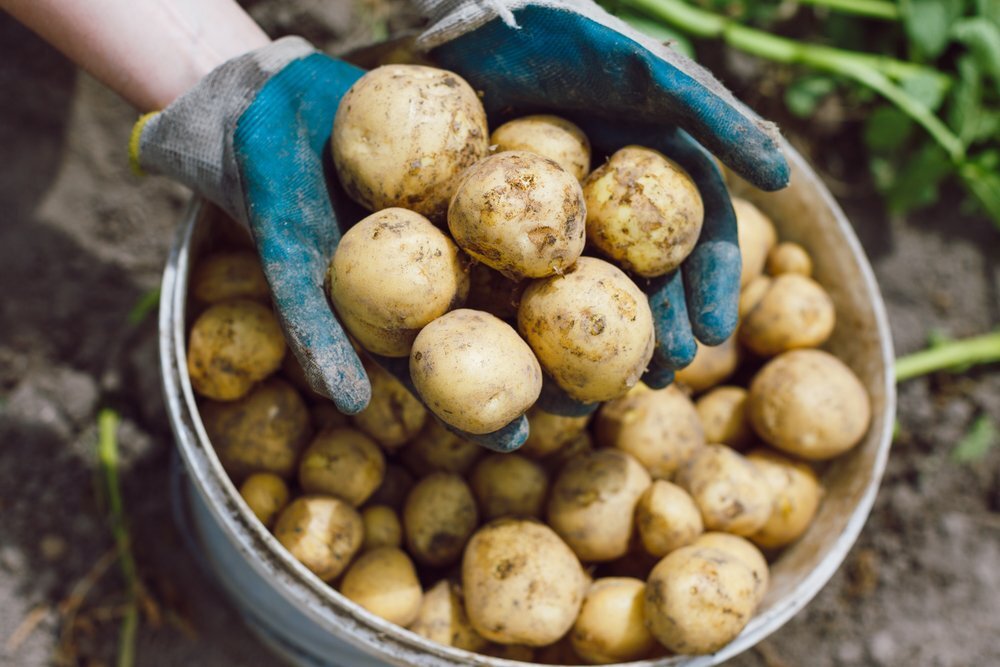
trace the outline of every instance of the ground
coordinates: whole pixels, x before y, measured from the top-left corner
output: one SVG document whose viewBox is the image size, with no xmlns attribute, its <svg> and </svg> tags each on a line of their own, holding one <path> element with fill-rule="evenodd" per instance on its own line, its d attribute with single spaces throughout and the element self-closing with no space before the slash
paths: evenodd
<svg viewBox="0 0 1000 667">
<path fill-rule="evenodd" d="M 266 667 L 281 664 L 261 647 L 194 565 L 170 519 L 166 471 L 172 443 L 161 400 L 154 318 L 130 325 L 129 313 L 157 284 L 187 192 L 163 179 L 136 177 L 127 168 L 124 146 L 136 113 L 7 17 L 0 18 L 0 151 L 7 166 L 0 168 L 0 546 L 0 665 L 31 667 L 53 664 L 112 665 L 120 623 L 123 582 L 108 554 L 113 546 L 104 497 L 97 492 L 96 413 L 108 405 L 121 412 L 122 481 L 139 570 L 151 594 L 139 633 L 136 664 L 148 667 L 183 665 Z M 1000 665 L 1000 447 L 972 465 L 954 463 L 950 452 L 978 414 L 1000 415 L 1000 375 L 995 367 L 963 375 L 918 379 L 900 387 L 900 430 L 871 520 L 838 574 L 803 612 L 760 646 L 731 662 L 736 667 Z M 898 352 L 921 348 L 931 330 L 962 337 L 990 330 L 1000 325 L 1000 232 L 981 217 L 962 214 L 953 196 L 932 211 L 906 218 L 888 217 L 869 189 L 830 180 L 874 264 L 888 307 Z M 251 8 L 273 35 L 304 30 L 318 44 L 335 47 L 357 38 L 351 13 L 333 3 L 260 1 Z M 837 156 L 823 155 L 824 162 L 836 170 Z M 859 171 L 844 157 L 841 172 Z M 808 147 L 811 136 L 791 134 Z"/>
</svg>

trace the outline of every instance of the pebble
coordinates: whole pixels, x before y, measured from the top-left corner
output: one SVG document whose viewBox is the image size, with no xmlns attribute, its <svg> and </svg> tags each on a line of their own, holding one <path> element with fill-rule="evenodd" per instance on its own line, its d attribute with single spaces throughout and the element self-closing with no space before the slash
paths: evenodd
<svg viewBox="0 0 1000 667">
<path fill-rule="evenodd" d="M 896 641 L 888 631 L 880 631 L 870 639 L 868 648 L 872 658 L 877 665 L 887 665 L 892 664 L 897 651 L 898 646 Z"/>
</svg>

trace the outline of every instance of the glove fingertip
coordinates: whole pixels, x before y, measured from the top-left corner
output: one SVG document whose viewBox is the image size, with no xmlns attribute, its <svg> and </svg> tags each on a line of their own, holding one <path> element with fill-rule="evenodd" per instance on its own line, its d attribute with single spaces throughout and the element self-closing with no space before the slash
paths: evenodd
<svg viewBox="0 0 1000 667">
<path fill-rule="evenodd" d="M 579 417 L 591 414 L 599 407 L 599 403 L 583 403 L 569 396 L 548 374 L 544 374 L 541 392 L 534 406 L 546 413 L 567 417 Z"/>
<path fill-rule="evenodd" d="M 688 312 L 695 337 L 704 344 L 712 346 L 720 344 L 732 335 L 738 323 L 738 306 L 741 265 L 739 249 L 735 244 L 723 242 L 702 244 L 688 259 L 684 267 L 685 282 Z"/>
<path fill-rule="evenodd" d="M 454 429 L 451 430 L 478 444 L 498 453 L 510 453 L 521 447 L 527 439 L 529 432 L 529 425 L 526 417 L 522 415 L 498 430 L 487 434 L 471 434 Z"/>
</svg>

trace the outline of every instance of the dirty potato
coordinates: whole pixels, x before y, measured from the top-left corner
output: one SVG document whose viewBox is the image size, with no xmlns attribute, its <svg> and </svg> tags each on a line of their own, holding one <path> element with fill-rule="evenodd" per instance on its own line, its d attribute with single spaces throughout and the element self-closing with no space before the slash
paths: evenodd
<svg viewBox="0 0 1000 667">
<path fill-rule="evenodd" d="M 363 522 L 364 534 L 362 550 L 367 551 L 382 547 L 399 547 L 402 543 L 402 527 L 397 514 L 391 507 L 384 505 L 370 505 L 361 511 L 361 517 Z"/>
<path fill-rule="evenodd" d="M 719 386 L 701 396 L 695 405 L 700 420 L 702 424 L 707 442 L 724 444 L 738 450 L 745 449 L 753 442 L 754 436 L 747 417 L 746 410 L 748 395 L 747 390 L 734 386 Z"/>
<path fill-rule="evenodd" d="M 470 651 L 481 651 L 487 646 L 487 641 L 477 633 L 471 624 L 466 613 L 460 589 L 455 583 L 445 579 L 440 581 L 425 592 L 417 617 L 409 626 L 410 631 L 440 644 Z"/>
<path fill-rule="evenodd" d="M 645 583 L 640 579 L 621 577 L 606 577 L 594 581 L 588 589 L 579 614 L 570 633 L 572 647 L 579 657 L 589 664 L 606 664 L 639 660 L 645 657 L 655 644 L 655 640 L 646 628 L 644 607 Z"/>
<path fill-rule="evenodd" d="M 385 505 L 399 512 L 403 506 L 406 497 L 415 483 L 413 475 L 404 467 L 395 463 L 387 463 L 382 482 L 369 498 L 368 503 L 372 505 Z"/>
<path fill-rule="evenodd" d="M 591 149 L 589 140 L 580 128 L 569 121 L 554 115 L 539 114 L 527 116 L 504 123 L 493 131 L 490 138 L 490 144 L 497 152 L 510 151 L 526 151 L 537 154 L 554 161 L 579 180 L 583 180 L 590 169 Z"/>
<path fill-rule="evenodd" d="M 767 522 L 772 509 L 773 493 L 762 473 L 743 456 L 725 445 L 711 444 L 701 448 L 678 472 L 676 482 L 691 495 L 701 512 L 705 528 L 709 530 L 720 530 L 743 536 L 753 534 Z"/>
<path fill-rule="evenodd" d="M 834 329 L 836 316 L 833 302 L 824 288 L 808 277 L 792 273 L 772 277 L 769 287 L 742 318 L 739 336 L 741 341 L 748 349 L 761 356 L 772 356 L 791 349 L 814 347 L 821 345 L 828 339 Z"/>
<path fill-rule="evenodd" d="M 272 473 L 254 473 L 247 478 L 240 487 L 240 493 L 250 509 L 265 527 L 270 527 L 276 515 L 288 504 L 290 497 L 288 486 L 282 478 Z"/>
<path fill-rule="evenodd" d="M 355 507 L 360 506 L 381 484 L 385 470 L 385 458 L 377 444 L 362 432 L 348 428 L 339 428 L 318 433 L 303 454 L 299 466 L 299 483 L 304 492 L 338 497 Z"/>
<path fill-rule="evenodd" d="M 707 346 L 698 341 L 696 355 L 692 363 L 675 373 L 675 383 L 685 386 L 694 394 L 698 394 L 723 382 L 735 372 L 739 364 L 740 358 L 740 350 L 734 335 L 717 346 Z"/>
<path fill-rule="evenodd" d="M 730 533 L 711 531 L 703 534 L 696 539 L 692 546 L 717 549 L 729 553 L 749 568 L 754 578 L 755 590 L 754 596 L 756 605 L 762 601 L 768 589 L 770 578 L 768 563 L 760 549 L 747 539 Z"/>
<path fill-rule="evenodd" d="M 507 454 L 491 454 L 478 463 L 469 477 L 469 482 L 477 501 L 483 519 L 487 521 L 505 516 L 528 518 L 541 518 L 548 488 L 547 474 L 541 465 L 519 454 L 509 453 Z"/>
<path fill-rule="evenodd" d="M 773 247 L 768 254 L 766 262 L 766 269 L 768 274 L 775 276 L 787 273 L 793 273 L 808 277 L 812 275 L 812 260 L 809 254 L 801 245 L 790 242 L 782 242 Z"/>
<path fill-rule="evenodd" d="M 763 273 L 768 254 L 777 242 L 777 234 L 773 222 L 752 203 L 742 198 L 733 197 L 732 202 L 737 220 L 738 234 L 738 239 L 742 260 L 741 286 L 745 286 L 753 279 Z"/>
<path fill-rule="evenodd" d="M 301 496 L 288 505 L 280 514 L 275 524 L 274 534 L 278 541 L 299 561 L 323 580 L 329 582 L 335 579 L 342 573 L 362 544 L 363 536 L 363 525 L 360 516 L 350 505 L 339 499 L 325 496 Z"/>
<path fill-rule="evenodd" d="M 805 532 L 816 513 L 822 496 L 822 488 L 815 473 L 809 465 L 769 450 L 759 449 L 749 453 L 747 457 L 763 475 L 773 492 L 773 507 L 768 521 L 755 533 L 749 536 L 750 540 L 764 548 L 779 548 L 794 542 Z"/>
<path fill-rule="evenodd" d="M 704 532 L 704 526 L 700 512 L 692 497 L 680 487 L 665 480 L 655 480 L 640 498 L 636 508 L 635 517 L 636 525 L 643 547 L 652 556 L 661 557 L 681 547 L 690 544 Z"/>
<path fill-rule="evenodd" d="M 366 408 L 351 418 L 354 426 L 375 440 L 386 450 L 393 451 L 412 439 L 423 427 L 427 417 L 427 412 L 423 405 L 393 376 L 373 363 L 366 363 L 365 368 L 372 386 L 371 400 Z"/>
<path fill-rule="evenodd" d="M 478 524 L 478 514 L 476 504 L 470 488 L 461 477 L 448 473 L 433 473 L 419 481 L 410 492 L 403 509 L 403 523 L 405 539 L 408 551 L 419 564 L 432 567 L 443 567 L 457 562 L 469 538 Z"/>
<path fill-rule="evenodd" d="M 466 474 L 484 454 L 486 450 L 474 442 L 448 430 L 437 419 L 428 419 L 424 427 L 410 443 L 401 450 L 400 458 L 410 471 L 421 477 L 437 471 L 461 474 Z"/>
<path fill-rule="evenodd" d="M 397 625 L 406 626 L 416 618 L 420 608 L 423 592 L 413 563 L 404 551 L 393 547 L 380 547 L 362 554 L 352 563 L 345 573 L 340 585 L 340 592 L 346 597 L 376 615 Z"/>
<path fill-rule="evenodd" d="M 196 300 L 207 304 L 242 298 L 266 302 L 271 294 L 257 255 L 252 250 L 229 250 L 216 252 L 200 258 L 191 277 L 190 291 Z"/>
<path fill-rule="evenodd" d="M 564 416 L 551 413 L 533 407 L 528 412 L 529 434 L 525 442 L 518 452 L 523 455 L 533 459 L 541 459 L 557 451 L 582 432 L 586 427 L 590 419 L 590 415 L 576 416 Z"/>
</svg>

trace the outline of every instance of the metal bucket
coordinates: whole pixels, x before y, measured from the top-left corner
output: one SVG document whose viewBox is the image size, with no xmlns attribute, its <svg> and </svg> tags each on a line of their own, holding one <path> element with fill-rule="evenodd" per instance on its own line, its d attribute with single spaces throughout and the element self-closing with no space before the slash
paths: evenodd
<svg viewBox="0 0 1000 667">
<path fill-rule="evenodd" d="M 386 665 L 439 666 L 462 664 L 498 667 L 524 664 L 442 646 L 379 618 L 346 599 L 289 555 L 247 508 L 216 457 L 200 419 L 186 369 L 187 294 L 189 273 L 206 240 L 211 207 L 193 200 L 183 220 L 164 275 L 159 325 L 162 371 L 167 405 L 182 465 L 178 496 L 188 518 L 186 528 L 202 559 L 256 634 L 293 664 L 313 667 Z M 792 168 L 791 186 L 778 193 L 760 193 L 735 184 L 734 190 L 753 201 L 774 219 L 781 239 L 801 243 L 813 254 L 816 278 L 828 289 L 837 307 L 837 326 L 826 348 L 851 366 L 866 387 L 872 400 L 873 420 L 863 443 L 829 465 L 822 476 L 826 494 L 813 524 L 801 539 L 783 551 L 771 568 L 771 587 L 753 619 L 735 640 L 716 654 L 693 657 L 675 657 L 630 663 L 634 665 L 704 667 L 717 664 L 747 649 L 778 629 L 806 604 L 832 576 L 855 541 L 872 507 L 890 448 L 895 409 L 892 343 L 884 307 L 871 269 L 847 220 L 825 187 L 797 152 L 785 145 Z"/>
</svg>

